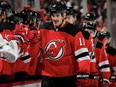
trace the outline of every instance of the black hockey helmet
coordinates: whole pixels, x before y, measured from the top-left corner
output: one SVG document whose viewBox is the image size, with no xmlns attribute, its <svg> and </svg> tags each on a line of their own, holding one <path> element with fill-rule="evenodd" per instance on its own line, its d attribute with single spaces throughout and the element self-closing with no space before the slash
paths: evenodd
<svg viewBox="0 0 116 87">
<path fill-rule="evenodd" d="M 66 13 L 69 15 L 77 14 L 77 11 L 72 7 L 67 7 Z"/>
<path fill-rule="evenodd" d="M 28 24 L 30 19 L 31 10 L 26 8 L 24 8 L 19 14 L 19 16 L 23 21 L 24 24 Z"/>
<path fill-rule="evenodd" d="M 76 10 L 72 7 L 68 7 L 66 11 L 67 16 L 68 15 L 72 15 L 73 17 L 77 17 L 78 13 L 77 14 L 77 10 Z"/>
<path fill-rule="evenodd" d="M 74 15 L 72 16 L 77 18 L 77 19 L 81 18 L 81 12 L 78 10 L 76 10 L 72 7 L 67 7 L 66 14 L 69 15 Z"/>
<path fill-rule="evenodd" d="M 88 22 L 85 26 L 84 24 L 84 29 L 89 29 L 95 31 L 96 29 L 96 23 L 91 21 L 92 22 Z"/>
<path fill-rule="evenodd" d="M 41 20 L 41 18 L 38 12 L 34 11 L 31 11 L 30 14 L 30 20 L 33 20 L 33 22 L 36 22 Z"/>
<path fill-rule="evenodd" d="M 40 24 L 42 20 L 38 12 L 34 11 L 31 11 L 29 15 L 29 25 L 31 30 L 37 29 Z"/>
<path fill-rule="evenodd" d="M 64 3 L 66 2 L 60 1 L 56 1 L 52 2 L 48 9 L 51 16 L 52 13 L 65 13 L 67 8 L 66 4 Z"/>
<path fill-rule="evenodd" d="M 92 13 L 86 13 L 83 17 L 83 19 L 90 21 L 94 21 L 96 18 L 94 14 Z"/>
</svg>

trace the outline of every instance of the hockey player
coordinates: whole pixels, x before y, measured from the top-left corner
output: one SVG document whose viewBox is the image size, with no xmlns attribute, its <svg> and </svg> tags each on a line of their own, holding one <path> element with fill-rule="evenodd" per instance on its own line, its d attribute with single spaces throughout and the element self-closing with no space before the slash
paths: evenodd
<svg viewBox="0 0 116 87">
<path fill-rule="evenodd" d="M 0 21 L 1 19 L 0 23 L 0 27 L 1 41 L 2 45 L 3 43 L 2 42 L 2 38 L 5 39 L 6 39 L 7 42 L 8 38 L 7 37 L 11 35 L 12 37 L 12 30 L 14 29 L 15 23 L 15 18 L 13 17 L 15 17 L 13 12 L 11 8 L 11 4 L 10 6 L 9 2 L 5 1 L 0 1 L 0 13 L 1 11 L 0 16 L 1 17 Z M 4 54 L 3 56 L 2 54 L 1 56 L 3 66 L 2 71 L 0 74 L 0 82 L 5 81 L 6 81 L 7 77 L 11 75 L 12 73 L 12 67 L 11 67 L 9 62 L 8 61 L 12 62 L 16 61 L 14 56 L 14 60 L 11 55 L 10 57 L 10 52 L 9 54 L 9 58 L 10 59 L 6 58 L 7 57 L 8 57 L 8 55 L 8 53 L 4 53 L 3 54 Z M 9 45 L 4 44 L 4 48 L 5 47 Z M 7 54 L 7 56 L 5 57 L 4 59 L 4 56 L 5 55 L 6 55 Z M 18 47 L 16 46 L 15 46 L 16 48 Z M 4 39 L 3 41 L 4 43 Z M 8 41 L 7 43 L 9 43 Z M 17 53 L 16 54 L 17 56 Z"/>
<path fill-rule="evenodd" d="M 16 80 L 20 79 L 24 79 L 26 77 L 27 79 L 28 75 L 31 76 L 35 75 L 36 71 L 36 67 L 38 62 L 39 50 L 39 38 L 37 28 L 38 30 L 41 20 L 41 19 L 38 13 L 32 10 L 28 7 L 24 7 L 24 9 L 19 13 L 19 17 L 22 19 L 22 23 L 18 25 L 17 26 L 15 30 L 14 31 L 15 34 L 20 34 L 18 35 L 25 33 L 26 41 L 25 41 L 27 45 L 26 52 L 27 54 L 22 57 L 23 58 L 17 59 L 19 60 L 15 63 L 14 72 L 15 72 L 14 75 Z M 19 65 L 20 63 L 20 67 Z M 23 66 L 23 70 L 22 68 Z"/>
<path fill-rule="evenodd" d="M 85 41 L 85 44 L 87 47 L 90 55 L 92 52 L 92 43 L 93 45 L 92 41 L 92 37 L 88 32 L 81 28 L 84 28 L 81 26 L 80 28 L 81 23 L 76 22 L 81 20 L 78 19 L 81 19 L 80 16 L 79 12 L 78 12 L 71 7 L 67 9 L 67 14 L 66 21 L 67 21 L 72 24 L 73 24 L 77 27 L 82 30 L 83 31 L 81 31 L 84 37 Z M 89 87 L 88 81 L 89 75 L 83 74 L 79 75 L 77 75 L 77 87 L 83 86 L 81 87 L 87 87 L 88 86 Z M 95 65 L 96 64 L 92 62 L 93 61 L 95 60 L 94 53 L 91 57 L 91 65 L 90 63 L 91 67 L 91 69 L 94 69 Z M 88 16 L 88 20 L 91 16 L 91 14 L 89 18 Z"/>
<path fill-rule="evenodd" d="M 37 68 L 36 68 L 38 64 L 39 60 L 39 58 L 37 58 L 41 55 L 39 55 L 40 53 L 38 52 L 40 52 L 39 48 L 40 50 L 39 43 L 39 39 L 40 39 L 38 34 L 38 30 L 42 20 L 41 19 L 41 18 L 38 12 L 32 11 L 32 14 L 30 14 L 30 24 L 29 22 L 30 29 L 30 33 L 32 33 L 27 36 L 31 37 L 29 39 L 29 43 L 28 50 L 31 57 L 30 67 L 29 68 L 30 76 L 35 76 L 36 74 L 36 72 Z"/>
<path fill-rule="evenodd" d="M 110 76 L 110 71 L 108 58 L 105 51 L 104 44 L 102 44 L 99 40 L 99 34 L 102 34 L 100 32 L 94 33 L 96 32 L 96 28 L 92 29 L 94 28 L 92 28 L 91 29 L 90 26 L 92 27 L 93 25 L 95 23 L 89 22 L 91 23 L 87 23 L 86 27 L 88 27 L 90 27 L 88 28 L 85 28 L 86 32 L 87 31 L 93 36 L 94 40 L 93 39 L 94 43 L 94 50 L 93 51 L 95 52 L 96 64 L 98 66 L 95 66 L 99 68 L 97 68 L 97 72 L 91 73 L 90 76 L 92 75 L 93 76 L 99 75 L 100 77 L 100 87 L 106 86 L 107 87 L 109 86 L 110 82 L 109 80 Z M 92 83 L 91 79 L 92 80 L 90 77 L 90 84 L 92 84 L 91 81 Z M 95 78 L 93 78 L 93 79 L 95 83 Z M 94 82 L 93 84 L 95 84 Z"/>
<path fill-rule="evenodd" d="M 52 22 L 48 23 L 47 23 L 44 25 L 45 26 L 40 28 L 40 32 L 41 48 L 44 55 L 42 61 L 42 69 L 41 73 L 43 77 L 42 78 L 42 87 L 76 87 L 76 80 L 77 70 L 79 75 L 79 73 L 89 74 L 90 72 L 90 59 L 88 51 L 85 45 L 85 42 L 81 32 L 73 25 L 65 21 L 66 13 L 66 6 L 64 2 L 60 1 L 54 1 L 49 7 L 50 17 Z"/>
<path fill-rule="evenodd" d="M 100 69 L 96 68 L 99 67 L 97 63 L 98 59 L 95 58 L 97 57 L 99 57 L 95 55 L 97 54 L 98 55 L 98 52 L 100 51 L 96 51 L 96 49 L 99 50 L 97 48 L 99 47 L 102 39 L 103 39 L 100 33 L 98 38 L 97 36 L 98 43 L 96 48 L 96 46 L 92 48 L 92 53 L 90 53 L 91 61 L 91 68 L 90 66 L 91 70 L 91 73 L 89 77 L 89 81 L 90 81 L 89 83 L 86 79 L 85 81 L 86 83 L 84 84 L 81 80 L 83 86 L 83 83 L 85 87 L 86 84 L 87 82 L 87 86 L 96 86 L 97 87 L 98 85 L 99 75 L 98 77 L 99 74 L 98 73 Z M 86 13 L 83 17 L 82 23 L 83 21 L 82 27 L 83 25 L 83 29 L 85 32 L 87 22 L 88 24 L 88 28 L 89 28 L 91 29 L 88 29 L 92 31 L 88 31 L 91 35 L 92 33 L 93 39 L 94 37 L 94 36 L 96 32 L 94 31 L 96 31 L 95 28 L 96 30 L 95 24 L 96 20 L 95 22 L 95 18 L 94 14 L 90 13 Z M 94 43 L 95 46 L 97 44 L 95 42 L 97 41 L 92 40 L 91 39 L 92 43 Z M 102 45 L 102 50 L 104 55 L 106 53 L 104 53 L 103 49 L 104 51 L 103 43 Z M 106 77 L 111 75 L 108 74 L 107 76 L 103 76 L 104 77 L 108 79 L 110 77 Z M 104 71 L 103 70 L 102 74 L 102 75 L 106 75 L 104 74 L 103 73 Z M 102 57 L 106 58 L 106 56 L 105 55 Z M 96 56 L 92 56 L 94 53 L 96 54 L 94 55 Z M 107 70 L 109 69 L 107 68 L 106 68 Z M 108 72 L 110 71 L 105 71 Z M 94 51 L 95 48 L 95 52 Z"/>
<path fill-rule="evenodd" d="M 22 22 L 17 25 L 16 26 L 13 32 L 16 36 L 22 38 L 22 36 L 26 39 L 22 41 L 25 43 L 24 49 L 21 51 L 24 52 L 23 56 L 21 58 L 17 58 L 19 59 L 15 62 L 13 70 L 14 76 L 14 80 L 21 80 L 26 78 L 27 76 L 28 78 L 29 73 L 29 69 L 31 58 L 28 51 L 28 45 L 29 43 L 28 42 L 29 36 L 28 36 L 30 32 L 29 22 L 30 20 L 29 16 L 30 18 L 31 9 L 28 7 L 24 7 L 24 8 L 19 14 L 19 16 L 22 20 Z"/>
<path fill-rule="evenodd" d="M 72 7 L 68 7 L 66 13 L 66 21 L 68 21 L 68 22 L 77 26 L 79 26 L 81 22 L 81 12 L 78 10 L 76 10 Z"/>
<path fill-rule="evenodd" d="M 103 32 L 102 30 L 102 35 L 105 36 L 106 39 L 104 44 L 106 51 L 109 61 L 111 73 L 110 81 L 111 83 L 109 87 L 115 87 L 116 85 L 116 63 L 115 65 L 116 57 L 116 49 L 114 47 L 110 46 L 111 36 L 109 31 L 104 30 Z"/>
</svg>

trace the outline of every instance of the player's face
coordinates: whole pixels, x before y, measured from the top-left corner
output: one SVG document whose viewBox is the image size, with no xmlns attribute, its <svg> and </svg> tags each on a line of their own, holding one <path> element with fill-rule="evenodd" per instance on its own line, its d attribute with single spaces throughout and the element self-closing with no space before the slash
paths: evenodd
<svg viewBox="0 0 116 87">
<path fill-rule="evenodd" d="M 67 15 L 66 17 L 66 21 L 67 21 L 72 24 L 74 24 L 76 20 L 75 16 L 74 18 L 73 15 Z"/>
<path fill-rule="evenodd" d="M 64 19 L 62 15 L 60 14 L 62 13 L 53 13 L 51 16 L 51 21 L 53 22 L 54 26 L 59 27 L 62 23 Z"/>
</svg>

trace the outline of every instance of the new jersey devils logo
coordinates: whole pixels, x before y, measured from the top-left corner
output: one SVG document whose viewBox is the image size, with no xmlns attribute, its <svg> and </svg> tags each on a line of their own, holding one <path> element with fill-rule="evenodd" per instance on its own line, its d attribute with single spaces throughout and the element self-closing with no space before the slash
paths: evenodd
<svg viewBox="0 0 116 87">
<path fill-rule="evenodd" d="M 56 60 L 62 57 L 64 53 L 64 51 L 65 41 L 63 40 L 52 40 L 54 41 L 50 41 L 47 45 L 45 51 L 46 55 L 47 53 L 48 58 L 53 59 L 51 60 Z"/>
</svg>

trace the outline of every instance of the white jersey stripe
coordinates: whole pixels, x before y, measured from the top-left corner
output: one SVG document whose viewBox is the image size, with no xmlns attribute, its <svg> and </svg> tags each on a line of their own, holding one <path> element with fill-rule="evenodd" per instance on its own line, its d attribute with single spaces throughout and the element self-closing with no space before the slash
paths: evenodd
<svg viewBox="0 0 116 87">
<path fill-rule="evenodd" d="M 86 48 L 82 48 L 76 51 L 75 52 L 75 56 L 77 56 L 83 53 L 88 52 L 88 49 Z"/>
<path fill-rule="evenodd" d="M 104 65 L 110 64 L 109 63 L 107 59 L 106 61 L 104 61 L 98 64 L 99 66 L 100 67 Z"/>
<path fill-rule="evenodd" d="M 100 69 L 100 72 L 109 72 L 110 70 L 110 68 L 104 68 Z"/>
<path fill-rule="evenodd" d="M 90 62 L 96 62 L 96 61 L 95 57 L 94 59 L 90 59 Z"/>
<path fill-rule="evenodd" d="M 86 57 L 81 57 L 76 60 L 79 62 L 86 60 L 90 60 L 90 57 L 88 56 L 84 56 Z"/>
</svg>

